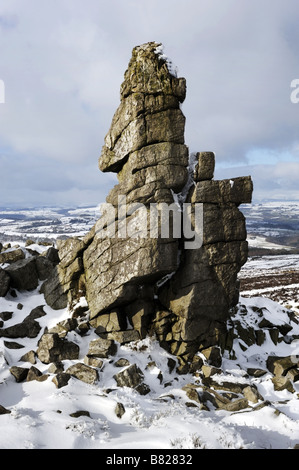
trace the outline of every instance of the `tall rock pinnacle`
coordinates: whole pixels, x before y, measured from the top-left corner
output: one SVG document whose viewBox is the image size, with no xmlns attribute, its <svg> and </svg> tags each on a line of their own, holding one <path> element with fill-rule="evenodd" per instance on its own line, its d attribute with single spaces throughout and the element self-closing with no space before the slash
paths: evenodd
<svg viewBox="0 0 299 470">
<path fill-rule="evenodd" d="M 113 117 L 111 126 L 105 138 L 99 162 L 100 171 L 117 173 L 119 183 L 110 192 L 102 209 L 102 216 L 85 239 L 72 239 L 58 242 L 60 262 L 55 276 L 43 286 L 46 299 L 52 306 L 75 305 L 80 297 L 86 296 L 91 324 L 107 335 L 126 330 L 129 324 L 135 333 L 135 338 L 142 338 L 149 334 L 155 334 L 162 346 L 180 358 L 183 368 L 199 350 L 216 344 L 220 345 L 231 310 L 238 302 L 238 272 L 247 259 L 247 249 L 245 219 L 237 207 L 242 203 L 251 202 L 252 184 L 250 176 L 221 181 L 213 180 L 215 158 L 213 152 L 203 152 L 190 156 L 184 141 L 185 118 L 180 107 L 186 96 L 186 79 L 176 77 L 162 51 L 161 44 L 151 42 L 134 48 L 120 91 L 120 104 Z"/>
</svg>

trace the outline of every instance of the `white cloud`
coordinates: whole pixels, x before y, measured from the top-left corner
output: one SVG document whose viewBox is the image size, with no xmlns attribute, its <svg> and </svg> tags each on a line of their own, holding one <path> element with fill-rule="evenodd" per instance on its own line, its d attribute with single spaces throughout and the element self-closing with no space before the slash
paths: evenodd
<svg viewBox="0 0 299 470">
<path fill-rule="evenodd" d="M 9 148 L 10 160 L 4 164 L 11 174 L 11 189 L 0 189 L 0 198 L 12 198 L 19 184 L 14 175 L 16 157 L 50 168 L 48 189 L 50 200 L 58 187 L 50 184 L 55 168 L 59 168 L 59 181 L 65 179 L 65 189 L 75 188 L 73 194 L 76 198 L 94 194 L 97 178 L 102 192 L 108 192 L 114 180 L 96 170 L 102 144 L 119 101 L 119 88 L 134 46 L 150 40 L 162 41 L 165 46 L 165 52 L 179 68 L 179 73 L 187 79 L 187 99 L 182 108 L 187 118 L 186 142 L 191 151 L 214 150 L 219 164 L 243 165 L 250 164 L 250 152 L 257 148 L 272 154 L 289 153 L 291 160 L 298 159 L 298 121 L 299 105 L 292 104 L 290 98 L 290 82 L 299 77 L 298 62 L 299 47 L 298 32 L 299 6 L 297 0 L 270 0 L 243 2 L 236 0 L 151 0 L 85 0 L 2 0 L 0 7 L 0 78 L 5 82 L 6 104 L 0 106 L 0 149 L 4 156 Z M 23 200 L 34 197 L 34 182 L 29 190 L 24 188 Z M 31 180 L 24 169 L 24 178 L 28 185 Z M 80 173 L 84 174 L 85 185 L 81 182 Z M 40 196 L 36 187 L 37 203 Z M 290 193 L 281 186 L 281 192 Z M 4 162 L 0 154 L 0 166 Z"/>
<path fill-rule="evenodd" d="M 299 200 L 298 173 L 299 175 L 299 162 L 278 162 L 275 164 L 259 164 L 240 167 L 237 166 L 233 168 L 218 168 L 214 175 L 218 179 L 251 175 L 254 184 L 253 199 L 256 202 L 260 202 L 271 199 L 276 200 Z"/>
</svg>

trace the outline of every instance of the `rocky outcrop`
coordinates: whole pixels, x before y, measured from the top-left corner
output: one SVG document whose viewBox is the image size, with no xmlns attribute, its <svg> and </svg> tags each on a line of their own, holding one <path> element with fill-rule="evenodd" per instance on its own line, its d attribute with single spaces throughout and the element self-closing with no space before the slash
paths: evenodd
<svg viewBox="0 0 299 470">
<path fill-rule="evenodd" d="M 156 238 L 151 237 L 147 222 L 150 217 L 150 205 L 160 203 L 173 204 L 173 192 L 181 191 L 187 182 L 188 150 L 184 143 L 185 118 L 180 108 L 180 103 L 184 100 L 186 89 L 185 80 L 174 77 L 169 74 L 165 61 L 160 60 L 156 52 L 157 44 L 151 43 L 135 49 L 121 88 L 121 103 L 113 118 L 111 127 L 106 137 L 99 163 L 100 169 L 105 172 L 112 171 L 117 172 L 119 183 L 108 195 L 103 217 L 96 225 L 93 237 L 83 256 L 84 271 L 86 278 L 86 295 L 92 317 L 141 298 L 153 298 L 153 287 L 158 280 L 177 269 L 179 242 L 174 237 Z M 105 236 L 110 229 L 112 236 Z"/>
<path fill-rule="evenodd" d="M 186 81 L 170 73 L 159 44 L 149 43 L 135 48 L 121 87 L 121 103 L 114 116 L 102 150 L 99 166 L 102 171 L 116 172 L 119 182 L 107 197 L 102 216 L 93 229 L 84 239 L 69 239 L 58 243 L 60 263 L 42 289 L 47 302 L 55 309 L 74 304 L 82 296 L 86 296 L 91 320 L 112 338 L 111 329 L 120 332 L 126 330 L 128 322 L 142 339 L 147 333 L 156 334 L 163 346 L 173 353 L 187 360 L 199 349 L 215 344 L 222 333 L 231 308 L 238 302 L 237 274 L 247 258 L 247 249 L 245 219 L 237 206 L 251 201 L 252 185 L 250 177 L 221 181 L 213 181 L 215 158 L 212 152 L 203 152 L 189 157 L 184 140 L 185 118 L 180 108 L 186 94 Z M 190 221 L 189 234 L 181 231 Z M 200 225 L 196 227 L 200 215 Z"/>
<path fill-rule="evenodd" d="M 57 241 L 59 261 L 41 287 L 47 303 L 54 309 L 68 308 L 73 309 L 82 297 L 86 299 L 89 325 L 93 327 L 102 339 L 123 344 L 143 338 L 147 335 L 156 335 L 163 347 L 180 358 L 182 371 L 187 370 L 196 352 L 218 344 L 226 331 L 226 323 L 239 299 L 237 274 L 247 258 L 247 248 L 245 219 L 237 206 L 251 201 L 252 183 L 250 176 L 220 181 L 214 181 L 215 155 L 210 151 L 190 155 L 184 140 L 185 118 L 180 107 L 186 97 L 186 80 L 175 76 L 169 69 L 167 60 L 161 52 L 161 45 L 151 42 L 135 48 L 121 87 L 121 102 L 113 117 L 111 126 L 106 136 L 99 161 L 100 170 L 104 172 L 116 172 L 119 182 L 110 192 L 102 209 L 102 215 L 91 231 L 83 238 L 72 238 Z M 27 259 L 18 262 L 27 264 Z"/>
</svg>

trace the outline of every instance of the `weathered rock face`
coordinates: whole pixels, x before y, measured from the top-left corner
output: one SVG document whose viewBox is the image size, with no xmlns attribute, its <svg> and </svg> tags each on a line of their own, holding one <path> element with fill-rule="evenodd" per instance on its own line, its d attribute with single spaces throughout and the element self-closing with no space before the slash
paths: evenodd
<svg viewBox="0 0 299 470">
<path fill-rule="evenodd" d="M 10 278 L 8 274 L 2 269 L 0 267 L 0 297 L 5 297 L 9 289 L 10 282 Z"/>
<path fill-rule="evenodd" d="M 172 191 L 176 192 L 181 191 L 187 181 L 188 150 L 184 143 L 185 118 L 180 109 L 180 103 L 184 100 L 186 87 L 185 80 L 171 76 L 164 60 L 160 60 L 156 51 L 158 44 L 152 43 L 135 48 L 121 88 L 121 103 L 113 118 L 111 127 L 106 137 L 99 162 L 100 170 L 117 172 L 119 183 L 107 196 L 106 216 L 96 225 L 93 240 L 84 253 L 83 260 L 86 279 L 86 294 L 92 317 L 110 309 L 138 299 L 142 294 L 140 288 L 145 284 L 154 283 L 177 268 L 178 248 L 178 241 L 173 238 L 152 238 L 146 223 L 150 216 L 150 204 L 165 203 L 173 203 Z M 107 237 L 104 232 L 110 229 L 116 232 L 116 236 Z M 142 231 L 140 238 L 136 236 L 139 230 Z"/>
<path fill-rule="evenodd" d="M 191 202 L 192 212 L 197 205 L 202 204 L 203 218 L 202 247 L 194 249 L 186 249 L 182 252 L 180 265 L 175 274 L 159 291 L 159 299 L 162 305 L 173 314 L 164 319 L 164 325 L 168 320 L 169 326 L 162 329 L 162 334 L 158 331 L 158 335 L 161 341 L 167 344 L 172 353 L 187 356 L 218 342 L 220 335 L 224 334 L 223 327 L 224 323 L 229 317 L 231 309 L 238 303 L 239 296 L 237 274 L 247 259 L 248 249 L 246 238 L 245 218 L 238 208 L 238 204 L 251 202 L 252 186 L 251 179 L 247 177 L 237 178 L 231 180 L 213 181 L 214 153 L 206 152 L 196 155 L 198 162 L 195 169 L 195 183 L 190 190 L 186 200 Z M 158 326 L 160 312 L 156 315 Z"/>
<path fill-rule="evenodd" d="M 238 302 L 238 289 L 237 274 L 247 259 L 247 249 L 245 219 L 237 207 L 242 203 L 251 203 L 252 185 L 250 176 L 221 181 L 213 181 L 215 157 L 210 151 L 190 156 L 184 141 L 185 118 L 180 107 L 186 96 L 186 81 L 171 74 L 158 43 L 149 43 L 135 48 L 121 87 L 121 102 L 112 120 L 99 161 L 100 171 L 117 173 L 119 183 L 110 192 L 103 207 L 102 216 L 84 239 L 73 238 L 58 242 L 60 262 L 42 288 L 47 302 L 55 309 L 75 304 L 80 297 L 86 297 L 91 322 L 107 340 L 123 342 L 150 334 L 156 334 L 162 345 L 181 358 L 183 364 L 199 350 L 219 343 L 231 310 Z"/>
</svg>

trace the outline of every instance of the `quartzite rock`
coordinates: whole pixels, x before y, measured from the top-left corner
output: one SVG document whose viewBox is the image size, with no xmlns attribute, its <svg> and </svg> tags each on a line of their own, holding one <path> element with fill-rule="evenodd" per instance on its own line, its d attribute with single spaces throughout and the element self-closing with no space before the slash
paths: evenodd
<svg viewBox="0 0 299 470">
<path fill-rule="evenodd" d="M 115 355 L 117 351 L 117 346 L 113 340 L 100 338 L 98 339 L 92 340 L 89 345 L 87 356 L 90 357 L 103 358 L 107 358 L 112 355 Z"/>
<path fill-rule="evenodd" d="M 4 337 L 14 339 L 19 338 L 23 338 L 27 337 L 29 338 L 33 338 L 37 337 L 41 329 L 39 323 L 34 320 L 29 316 L 23 320 L 23 322 L 9 327 L 0 329 L 0 337 Z"/>
<path fill-rule="evenodd" d="M 238 303 L 239 296 L 237 274 L 247 259 L 248 249 L 246 234 L 245 218 L 238 208 L 239 203 L 251 202 L 252 184 L 250 177 L 244 177 L 231 180 L 218 181 L 210 180 L 199 181 L 192 187 L 186 200 L 191 201 L 193 211 L 196 204 L 203 204 L 203 223 L 202 246 L 193 250 L 185 250 L 181 257 L 181 263 L 175 274 L 160 290 L 159 298 L 164 307 L 176 315 L 177 321 L 173 322 L 172 331 L 179 331 L 180 337 L 176 343 L 170 346 L 170 350 L 176 354 L 181 353 L 192 354 L 194 349 L 201 349 L 217 343 L 222 329 L 230 314 L 230 309 Z M 214 160 L 209 152 L 196 154 L 199 159 L 198 168 L 206 179 L 208 173 L 211 178 Z M 168 336 L 164 335 L 166 342 Z"/>
<path fill-rule="evenodd" d="M 159 44 L 150 43 L 135 48 L 121 90 L 121 103 L 113 118 L 111 127 L 106 137 L 99 163 L 101 171 L 114 171 L 118 173 L 119 183 L 107 197 L 110 213 L 96 225 L 95 235 L 83 255 L 84 270 L 86 281 L 86 294 L 92 317 L 113 308 L 127 304 L 138 298 L 140 286 L 155 282 L 177 269 L 178 257 L 178 241 L 172 238 L 151 238 L 147 227 L 142 237 L 119 236 L 123 226 L 134 231 L 134 224 L 139 223 L 142 218 L 138 207 L 122 214 L 122 209 L 131 203 L 143 203 L 142 215 L 146 221 L 150 215 L 150 204 L 159 203 L 173 203 L 173 192 L 181 191 L 187 181 L 188 150 L 184 143 L 184 135 L 185 119 L 179 106 L 185 96 L 185 80 L 177 78 L 170 74 L 165 60 L 159 57 Z M 104 237 L 105 222 L 115 215 L 116 219 L 116 236 Z M 119 201 L 126 197 L 124 205 Z"/>
<path fill-rule="evenodd" d="M 38 278 L 38 274 L 36 266 L 36 261 L 34 257 L 30 258 L 24 259 L 12 263 L 9 267 L 5 268 L 6 273 L 8 274 L 11 280 L 11 286 L 21 291 L 24 290 L 33 290 L 37 288 L 39 279 Z"/>
<path fill-rule="evenodd" d="M 125 370 L 118 373 L 114 375 L 114 379 L 116 380 L 118 386 L 121 387 L 127 387 L 134 388 L 140 384 L 142 383 L 144 376 L 141 370 L 134 364 L 125 369 Z"/>
<path fill-rule="evenodd" d="M 49 334 L 51 333 L 45 333 L 41 338 L 38 344 L 38 348 L 36 352 L 38 359 L 45 364 L 49 364 L 53 362 L 57 362 L 68 359 L 78 359 L 79 355 L 79 346 L 72 342 L 60 337 L 57 333 Z"/>
<path fill-rule="evenodd" d="M 25 254 L 23 250 L 19 248 L 18 249 L 14 249 L 0 253 L 0 264 L 6 264 L 6 263 L 10 264 L 20 260 L 25 259 Z"/>
<path fill-rule="evenodd" d="M 15 377 L 16 382 L 18 382 L 19 383 L 24 381 L 27 377 L 29 370 L 28 368 L 24 368 L 16 366 L 12 366 L 10 369 L 10 373 Z"/>
<path fill-rule="evenodd" d="M 98 380 L 98 374 L 97 370 L 87 365 L 80 363 L 78 363 L 71 366 L 66 370 L 66 374 L 73 376 L 79 380 L 89 384 L 95 384 Z"/>
<path fill-rule="evenodd" d="M 247 259 L 248 250 L 245 219 L 238 207 L 243 203 L 250 203 L 253 188 L 250 176 L 219 181 L 213 180 L 215 157 L 214 152 L 201 152 L 190 155 L 184 140 L 185 118 L 180 107 L 186 96 L 186 80 L 178 77 L 169 69 L 167 58 L 162 54 L 162 44 L 151 42 L 134 48 L 121 88 L 121 102 L 113 117 L 111 126 L 105 138 L 99 162 L 100 171 L 117 173 L 118 183 L 109 193 L 102 208 L 102 216 L 84 238 L 73 237 L 58 242 L 58 253 L 60 261 L 42 287 L 47 303 L 56 309 L 75 306 L 81 297 L 86 297 L 90 322 L 100 335 L 123 343 L 130 338 L 143 338 L 148 334 L 155 334 L 163 347 L 180 357 L 180 370 L 188 371 L 188 362 L 199 350 L 222 344 L 227 332 L 226 322 L 239 299 L 238 272 Z M 184 231 L 186 220 L 191 223 L 188 234 Z M 86 358 L 100 357 L 91 352 Z M 196 231 L 196 240 L 191 240 Z"/>
<path fill-rule="evenodd" d="M 66 386 L 71 378 L 71 375 L 67 373 L 63 372 L 62 372 L 60 373 L 59 373 L 53 377 L 52 381 L 58 389 L 63 387 Z"/>
</svg>

